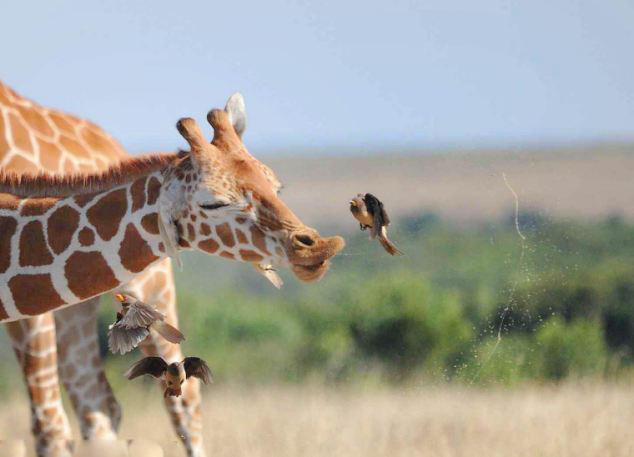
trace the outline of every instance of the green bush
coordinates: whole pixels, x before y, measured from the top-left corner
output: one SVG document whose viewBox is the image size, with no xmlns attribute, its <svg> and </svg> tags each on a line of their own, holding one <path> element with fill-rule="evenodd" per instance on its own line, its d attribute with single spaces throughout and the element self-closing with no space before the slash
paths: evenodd
<svg viewBox="0 0 634 457">
<path fill-rule="evenodd" d="M 540 379 L 557 381 L 569 376 L 580 377 L 594 375 L 598 376 L 604 373 L 608 357 L 600 322 L 581 319 L 568 323 L 561 317 L 555 317 L 544 323 L 533 333 L 512 334 L 486 338 L 475 347 L 471 357 L 457 374 L 460 380 L 472 382 L 511 384 L 532 379 Z"/>
<path fill-rule="evenodd" d="M 534 331 L 545 321 L 553 317 L 560 317 L 568 321 L 580 318 L 594 319 L 600 316 L 601 308 L 599 294 L 594 283 L 585 275 L 579 274 L 565 279 L 549 274 L 521 284 L 510 293 L 504 293 L 501 298 L 501 302 L 493 313 L 493 321 L 496 328 L 503 325 L 505 331 L 517 331 L 530 332 Z"/>
<path fill-rule="evenodd" d="M 606 342 L 612 350 L 624 353 L 632 359 L 634 355 L 634 264 L 630 261 L 609 261 L 597 266 L 597 272 L 593 280 L 601 297 L 601 308 Z"/>
<path fill-rule="evenodd" d="M 456 373 L 456 378 L 461 381 L 469 383 L 498 384 L 508 385 L 534 378 L 535 374 L 534 359 L 534 348 L 529 335 L 503 335 L 498 340 L 497 336 L 487 337 L 473 347 L 469 357 Z"/>
<path fill-rule="evenodd" d="M 556 318 L 551 320 L 538 330 L 536 335 L 535 360 L 538 376 L 545 379 L 559 380 L 569 376 L 580 377 L 590 375 L 598 375 L 604 372 L 607 360 L 607 353 L 600 322 L 579 319 L 568 324 L 561 318 Z"/>
<path fill-rule="evenodd" d="M 293 377 L 293 353 L 303 338 L 303 333 L 299 324 L 283 303 L 277 303 L 248 294 L 220 292 L 209 296 L 187 295 L 180 296 L 182 327 L 187 338 L 182 347 L 190 355 L 198 355 L 207 357 L 219 380 L 232 379 L 241 381 L 287 379 Z"/>
<path fill-rule="evenodd" d="M 182 346 L 186 355 L 198 355 L 208 359 L 217 381 L 273 382 L 387 380 L 395 382 L 425 378 L 508 384 L 530 380 L 556 380 L 571 376 L 601 375 L 608 359 L 621 366 L 630 366 L 634 358 L 634 225 L 616 217 L 600 223 L 548 219 L 539 213 L 526 213 L 519 223 L 526 239 L 519 239 L 514 222 L 474 226 L 450 225 L 433 215 L 422 213 L 392 224 L 391 237 L 407 255 L 397 258 L 387 256 L 378 244 L 367 241 L 367 234 L 356 231 L 347 238 L 346 255 L 334 257 L 330 273 L 318 284 L 306 285 L 282 273 L 287 282 L 281 291 L 274 289 L 247 265 L 199 256 L 186 256 L 184 272 L 176 272 L 180 321 L 187 339 Z M 104 306 L 100 320 L 100 338 L 103 344 L 107 327 L 114 317 L 111 306 Z M 124 358 L 110 356 L 109 365 L 119 374 L 136 355 Z"/>
<path fill-rule="evenodd" d="M 453 294 L 432 292 L 428 283 L 421 278 L 409 273 L 400 273 L 375 279 L 354 295 L 349 318 L 349 328 L 357 353 L 364 358 L 378 361 L 388 368 L 397 379 L 403 379 L 423 366 L 437 373 L 444 373 L 445 369 L 454 365 L 471 338 L 471 326 L 463 315 L 463 310 Z"/>
</svg>

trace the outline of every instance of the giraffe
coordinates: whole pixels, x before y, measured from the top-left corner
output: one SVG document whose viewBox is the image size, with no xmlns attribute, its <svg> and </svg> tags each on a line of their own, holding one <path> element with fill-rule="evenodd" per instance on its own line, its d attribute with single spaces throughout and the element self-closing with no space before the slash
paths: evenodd
<svg viewBox="0 0 634 457">
<path fill-rule="evenodd" d="M 59 377 L 61 377 L 78 417 L 83 439 L 108 439 L 115 438 L 121 416 L 120 409 L 105 376 L 97 342 L 96 319 L 98 299 L 92 299 L 84 305 L 13 322 L 6 325 L 16 355 L 23 371 L 31 404 L 32 426 L 37 454 L 41 457 L 70 457 L 72 440 L 68 420 L 60 400 Z M 126 158 L 127 154 L 115 140 L 93 123 L 59 111 L 43 107 L 19 95 L 0 81 L 0 168 L 20 174 L 44 172 L 52 174 L 86 173 L 104 170 Z M 176 432 L 184 444 L 189 456 L 204 457 L 198 380 L 188 381 L 182 398 L 164 399 Z M 132 280 L 123 288 L 138 297 L 159 306 L 173 325 L 177 320 L 170 259 L 166 259 Z M 152 334 L 140 347 L 146 355 L 159 355 L 167 359 L 179 360 L 183 357 L 179 347 L 167 344 Z"/>
<path fill-rule="evenodd" d="M 9 322 L 43 314 L 82 302 L 75 310 L 87 306 L 85 302 L 106 292 L 120 288 L 170 255 L 177 256 L 180 250 L 195 249 L 214 255 L 264 266 L 287 265 L 301 281 L 318 281 L 329 269 L 329 260 L 344 247 L 342 237 L 321 237 L 317 231 L 306 226 L 278 197 L 279 183 L 272 171 L 249 154 L 241 140 L 246 120 L 243 99 L 238 95 L 231 97 L 224 110 L 211 110 L 207 118 L 215 131 L 210 144 L 192 119 L 183 119 L 176 125 L 191 149 L 182 153 L 124 160 L 102 173 L 54 177 L 3 173 L 0 179 L 0 322 Z"/>
<path fill-rule="evenodd" d="M 320 280 L 330 267 L 329 259 L 344 248 L 344 239 L 338 236 L 323 237 L 314 229 L 306 226 L 278 197 L 277 179 L 271 179 L 271 171 L 248 153 L 235 126 L 243 126 L 245 115 L 241 110 L 230 110 L 232 106 L 243 106 L 242 97 L 236 93 L 227 104 L 227 110 L 213 109 L 207 117 L 214 130 L 213 141 L 208 143 L 194 119 L 184 118 L 177 123 L 178 130 L 189 144 L 190 151 L 176 154 L 154 155 L 126 160 L 102 173 L 65 176 L 0 174 L 0 322 L 19 320 L 70 306 L 119 288 L 169 255 L 177 258 L 179 250 L 194 249 L 216 256 L 252 263 L 264 269 L 269 266 L 288 266 L 298 279 L 307 282 Z"/>
</svg>

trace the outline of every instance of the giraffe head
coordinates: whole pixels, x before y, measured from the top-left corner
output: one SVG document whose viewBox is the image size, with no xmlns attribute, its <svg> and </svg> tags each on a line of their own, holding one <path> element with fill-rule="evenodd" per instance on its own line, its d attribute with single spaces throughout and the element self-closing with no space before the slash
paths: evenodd
<svg viewBox="0 0 634 457">
<path fill-rule="evenodd" d="M 229 99 L 224 110 L 216 109 L 209 111 L 207 118 L 215 132 L 211 143 L 205 138 L 194 120 L 189 118 L 181 119 L 176 127 L 189 144 L 190 150 L 167 171 L 161 192 L 159 226 L 168 249 L 191 248 L 228 258 L 250 262 L 260 266 L 289 266 L 298 278 L 305 281 L 319 280 L 329 268 L 328 260 L 343 248 L 344 242 L 341 237 L 323 237 L 314 229 L 306 226 L 284 203 L 278 196 L 281 185 L 272 170 L 249 154 L 241 139 L 247 122 L 242 95 L 236 94 Z"/>
</svg>

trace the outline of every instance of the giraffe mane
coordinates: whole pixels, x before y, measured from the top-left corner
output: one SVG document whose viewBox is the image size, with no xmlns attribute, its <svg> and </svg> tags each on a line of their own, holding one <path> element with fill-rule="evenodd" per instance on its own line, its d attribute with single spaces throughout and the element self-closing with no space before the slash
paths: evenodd
<svg viewBox="0 0 634 457">
<path fill-rule="evenodd" d="M 131 182 L 140 177 L 165 168 L 178 158 L 183 156 L 181 152 L 177 154 L 154 154 L 126 159 L 115 165 L 111 166 L 102 172 L 88 173 L 77 173 L 62 175 L 56 175 L 45 173 L 17 173 L 12 171 L 0 170 L 0 193 L 8 193 L 20 197 L 66 197 L 71 195 L 84 194 L 103 191 L 113 187 Z"/>
</svg>

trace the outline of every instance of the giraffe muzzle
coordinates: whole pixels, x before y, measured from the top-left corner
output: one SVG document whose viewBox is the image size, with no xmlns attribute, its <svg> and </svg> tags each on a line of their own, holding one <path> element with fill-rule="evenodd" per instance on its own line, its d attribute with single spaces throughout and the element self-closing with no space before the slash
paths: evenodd
<svg viewBox="0 0 634 457">
<path fill-rule="evenodd" d="M 330 265 L 329 259 L 333 257 L 345 247 L 345 241 L 341 236 L 322 237 L 315 231 L 310 232 L 296 232 L 291 235 L 286 249 L 291 269 L 298 278 L 303 281 L 310 282 L 316 281 L 322 278 L 328 270 Z"/>
</svg>

